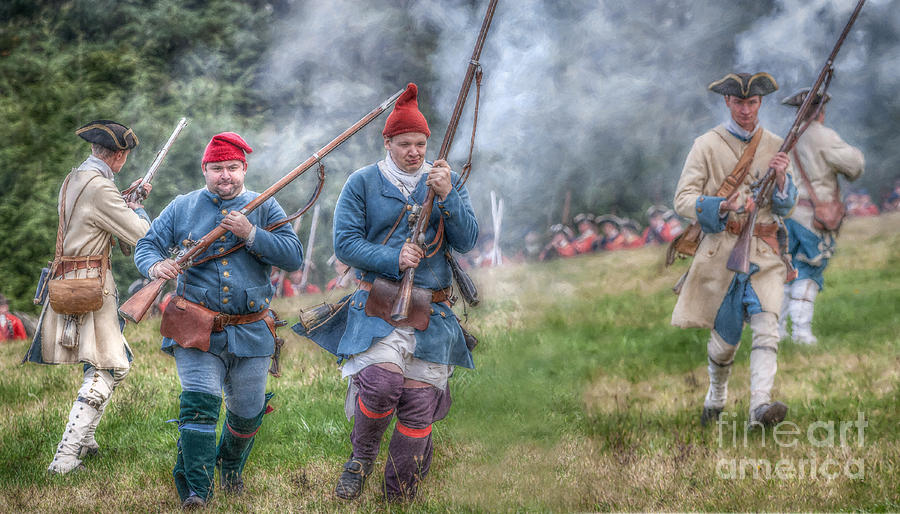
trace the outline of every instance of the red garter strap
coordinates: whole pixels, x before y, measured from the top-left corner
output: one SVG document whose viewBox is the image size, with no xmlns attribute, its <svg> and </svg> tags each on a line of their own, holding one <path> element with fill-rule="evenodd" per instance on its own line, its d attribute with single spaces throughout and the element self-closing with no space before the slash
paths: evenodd
<svg viewBox="0 0 900 514">
<path fill-rule="evenodd" d="M 431 434 L 432 428 L 431 424 L 421 429 L 416 429 L 408 427 L 404 425 L 398 421 L 396 424 L 396 429 L 402 434 L 412 438 L 422 438 L 426 437 Z"/>
<path fill-rule="evenodd" d="M 373 419 L 380 419 L 389 416 L 393 413 L 393 408 L 385 412 L 381 413 L 377 413 L 370 410 L 366 408 L 359 396 L 357 396 L 357 402 L 360 409 L 363 414 L 367 417 Z"/>
<path fill-rule="evenodd" d="M 258 433 L 259 427 L 251 433 L 247 434 L 243 434 L 236 431 L 226 422 L 225 425 L 231 434 L 235 437 L 239 438 L 248 439 L 253 437 Z"/>
</svg>

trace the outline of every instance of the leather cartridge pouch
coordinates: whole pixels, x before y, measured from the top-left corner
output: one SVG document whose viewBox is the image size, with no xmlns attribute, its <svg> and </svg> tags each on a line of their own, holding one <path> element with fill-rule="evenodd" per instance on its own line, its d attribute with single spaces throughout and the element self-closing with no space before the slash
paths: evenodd
<svg viewBox="0 0 900 514">
<path fill-rule="evenodd" d="M 839 185 L 836 181 L 833 193 L 834 200 L 830 201 L 822 201 L 816 193 L 798 155 L 794 152 L 792 160 L 796 165 L 804 184 L 810 198 L 809 202 L 813 209 L 813 227 L 820 231 L 831 231 L 835 232 L 839 230 L 846 214 L 845 206 L 840 199 L 840 192 Z M 797 203 L 804 204 L 802 200 Z"/>
<path fill-rule="evenodd" d="M 161 335 L 175 340 L 182 348 L 196 348 L 203 351 L 209 351 L 210 339 L 217 312 L 190 301 L 181 296 L 175 296 L 166 306 L 162 318 L 160 329 Z"/>
<path fill-rule="evenodd" d="M 822 202 L 814 206 L 814 210 L 813 227 L 821 231 L 838 231 L 842 224 L 845 214 L 845 207 L 843 203 L 839 201 Z"/>
<path fill-rule="evenodd" d="M 54 275 L 60 276 L 48 282 L 48 294 L 51 307 L 57 314 L 76 315 L 97 311 L 102 307 L 104 298 L 104 286 L 105 278 L 108 267 L 108 257 L 101 255 L 93 256 L 59 257 L 55 260 Z M 62 278 L 66 273 L 79 269 L 99 269 L 99 276 L 86 278 Z"/>
<path fill-rule="evenodd" d="M 204 351 L 209 351 L 211 333 L 221 331 L 228 325 L 235 325 L 253 323 L 263 319 L 275 339 L 275 320 L 269 315 L 269 308 L 260 311 L 244 315 L 231 315 L 211 310 L 203 306 L 187 300 L 181 296 L 175 296 L 167 305 L 162 318 L 160 329 L 161 335 L 172 339 L 182 347 L 187 348 L 194 348 Z"/>
<path fill-rule="evenodd" d="M 431 290 L 417 287 L 412 287 L 408 319 L 398 322 L 391 319 L 392 307 L 400 288 L 400 282 L 392 281 L 380 277 L 373 280 L 365 308 L 366 315 L 380 318 L 393 326 L 409 326 L 421 331 L 426 330 L 429 324 L 433 294 Z"/>
</svg>

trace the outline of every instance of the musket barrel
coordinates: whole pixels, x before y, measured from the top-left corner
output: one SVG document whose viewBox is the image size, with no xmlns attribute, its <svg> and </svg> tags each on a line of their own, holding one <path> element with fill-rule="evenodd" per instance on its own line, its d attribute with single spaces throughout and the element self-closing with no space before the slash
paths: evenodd
<svg viewBox="0 0 900 514">
<path fill-rule="evenodd" d="M 798 110 L 794 121 L 778 152 L 788 153 L 809 125 L 804 123 L 808 117 L 810 109 L 820 88 L 824 82 L 826 91 L 830 81 L 829 77 L 833 70 L 833 63 L 836 56 L 861 10 L 865 0 L 859 0 L 849 20 L 842 31 L 827 60 Z M 749 273 L 749 257 L 752 235 L 759 210 L 770 202 L 776 175 L 774 168 L 769 168 L 761 181 L 756 200 L 756 206 L 750 213 L 727 263 L 727 270 L 743 273 Z"/>
<path fill-rule="evenodd" d="M 447 159 L 455 134 L 478 64 L 497 4 L 499 0 L 491 0 L 486 13 L 461 87 L 438 155 L 438 159 Z M 402 321 L 407 319 L 409 306 L 411 301 L 412 286 L 416 268 L 406 268 L 402 280 L 402 285 L 393 304 L 391 317 L 395 321 Z M 418 243 L 423 236 L 430 218 L 434 199 L 434 191 L 430 187 L 428 193 L 422 205 L 422 209 L 411 238 L 414 243 Z"/>
</svg>

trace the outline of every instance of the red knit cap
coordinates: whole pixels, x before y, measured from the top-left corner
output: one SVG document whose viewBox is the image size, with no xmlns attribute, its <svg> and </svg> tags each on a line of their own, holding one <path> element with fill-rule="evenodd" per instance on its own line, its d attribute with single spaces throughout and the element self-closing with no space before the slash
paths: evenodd
<svg viewBox="0 0 900 514">
<path fill-rule="evenodd" d="M 252 153 L 252 149 L 244 139 L 236 133 L 232 132 L 224 132 L 213 136 L 206 148 L 202 160 L 202 164 L 232 160 L 239 160 L 246 163 L 245 153 Z"/>
<path fill-rule="evenodd" d="M 409 83 L 406 89 L 397 100 L 391 113 L 388 117 L 383 132 L 383 137 L 391 137 L 395 135 L 410 132 L 424 133 L 426 137 L 430 137 L 430 131 L 426 120 L 423 114 L 418 110 L 417 93 L 417 86 L 413 83 Z"/>
</svg>

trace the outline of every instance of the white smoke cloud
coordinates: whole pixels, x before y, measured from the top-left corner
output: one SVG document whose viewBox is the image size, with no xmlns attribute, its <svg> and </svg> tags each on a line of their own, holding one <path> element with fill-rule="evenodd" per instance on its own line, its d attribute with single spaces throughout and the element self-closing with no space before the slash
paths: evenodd
<svg viewBox="0 0 900 514">
<path fill-rule="evenodd" d="M 490 189 L 503 195 L 519 229 L 540 228 L 560 212 L 565 190 L 573 191 L 573 210 L 641 209 L 652 203 L 669 201 L 691 140 L 726 118 L 722 98 L 705 90 L 709 83 L 732 71 L 770 71 L 782 89 L 765 100 L 761 116 L 767 127 L 779 134 L 787 130 L 793 111 L 777 103 L 796 88 L 811 84 L 856 3 L 851 0 L 776 0 L 734 3 L 712 1 L 550 2 L 538 0 L 500 1 L 481 59 L 485 74 L 473 174 L 468 186 L 477 209 L 485 220 Z M 375 3 L 337 0 L 328 2 L 300 2 L 275 28 L 279 34 L 267 58 L 261 89 L 286 107 L 265 135 L 257 160 L 273 171 L 287 171 L 410 80 L 420 85 L 420 104 L 432 128 L 430 159 L 436 155 L 488 2 L 420 0 Z M 830 113 L 847 139 L 870 152 L 872 110 L 865 104 L 872 94 L 896 91 L 900 83 L 900 11 L 897 0 L 870 0 L 837 58 Z M 330 186 L 322 200 L 330 208 L 348 172 L 381 158 L 381 117 L 328 159 Z M 460 168 L 467 151 L 474 87 L 450 157 L 455 170 Z M 890 155 L 883 159 L 900 164 L 900 158 Z"/>
</svg>

